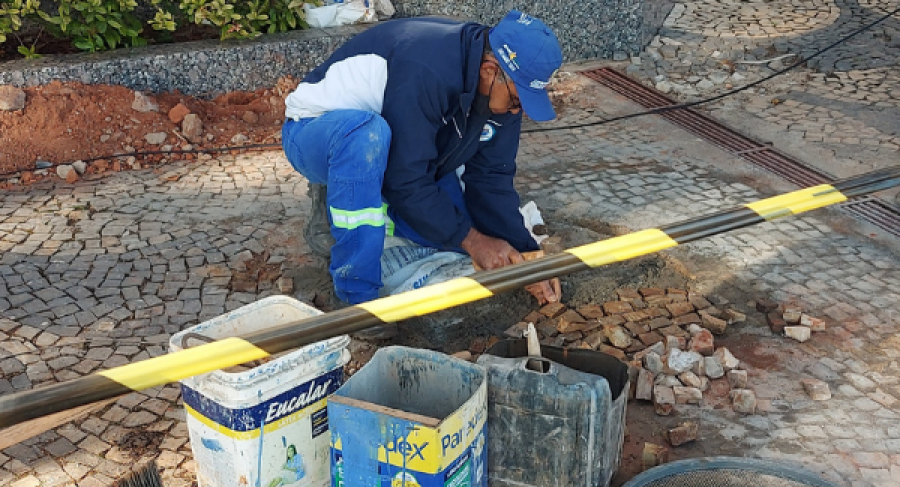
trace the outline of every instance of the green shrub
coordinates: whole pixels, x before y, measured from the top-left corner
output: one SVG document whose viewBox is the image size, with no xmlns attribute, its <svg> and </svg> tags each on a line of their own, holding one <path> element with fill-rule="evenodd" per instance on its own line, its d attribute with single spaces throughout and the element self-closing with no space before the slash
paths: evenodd
<svg viewBox="0 0 900 487">
<path fill-rule="evenodd" d="M 241 38 L 252 38 L 264 33 L 273 33 L 308 27 L 303 9 L 303 0 L 258 0 L 238 2 L 232 2 L 224 0 L 181 0 L 180 9 L 196 24 L 210 23 L 220 29 L 220 39 Z"/>
<path fill-rule="evenodd" d="M 70 38 L 75 46 L 81 50 L 94 52 L 111 49 L 121 46 L 141 46 L 147 43 L 140 35 L 143 30 L 142 22 L 132 13 L 137 6 L 136 0 L 59 0 L 58 15 L 51 15 L 39 10 L 38 15 L 51 25 L 51 32 Z"/>
<path fill-rule="evenodd" d="M 38 9 L 40 2 L 39 0 L 0 0 L 0 43 L 6 42 L 8 34 L 13 34 L 21 28 L 23 19 L 27 16 L 35 13 Z"/>
<path fill-rule="evenodd" d="M 0 43 L 6 42 L 8 35 L 13 34 L 21 28 L 23 20 L 32 19 L 55 36 L 71 39 L 73 45 L 79 49 L 91 52 L 144 45 L 148 42 L 143 36 L 145 25 L 135 14 L 136 0 L 54 0 L 55 12 L 48 13 L 40 9 L 40 0 L 0 0 Z M 156 10 L 154 17 L 145 22 L 154 31 L 172 32 L 190 23 L 216 26 L 219 30 L 221 40 L 257 37 L 263 33 L 272 33 L 307 28 L 303 6 L 303 0 L 148 0 Z M 28 58 L 39 57 L 34 48 L 20 45 L 18 51 Z M 306 0 L 307 3 L 321 4 L 320 0 Z"/>
</svg>

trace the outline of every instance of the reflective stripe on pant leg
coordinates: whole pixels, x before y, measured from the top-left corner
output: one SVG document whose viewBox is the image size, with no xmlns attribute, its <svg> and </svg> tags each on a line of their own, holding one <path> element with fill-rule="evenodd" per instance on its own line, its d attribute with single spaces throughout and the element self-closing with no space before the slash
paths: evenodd
<svg viewBox="0 0 900 487">
<path fill-rule="evenodd" d="M 358 210 L 341 210 L 333 207 L 329 207 L 331 212 L 332 224 L 336 227 L 351 230 L 363 225 L 378 227 L 385 225 L 384 205 L 379 208 L 366 208 Z"/>
<path fill-rule="evenodd" d="M 354 111 L 345 111 L 331 116 L 343 115 L 338 131 L 342 136 L 333 138 L 330 150 L 327 197 L 332 233 L 336 241 L 331 250 L 331 261 L 329 268 L 339 298 L 353 304 L 377 298 L 378 290 L 382 287 L 380 261 L 386 229 L 381 191 L 390 143 L 390 129 L 385 121 L 377 114 Z"/>
<path fill-rule="evenodd" d="M 385 230 L 387 236 L 394 236 L 395 228 L 395 224 L 391 217 L 388 214 L 388 204 L 384 203 L 382 207 L 385 223 Z"/>
</svg>

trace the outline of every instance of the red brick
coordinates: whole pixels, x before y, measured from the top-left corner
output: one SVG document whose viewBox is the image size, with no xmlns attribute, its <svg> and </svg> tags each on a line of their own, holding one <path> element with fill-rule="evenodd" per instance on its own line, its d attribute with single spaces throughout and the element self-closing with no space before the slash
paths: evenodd
<svg viewBox="0 0 900 487">
<path fill-rule="evenodd" d="M 532 311 L 522 319 L 525 322 L 530 322 L 536 324 L 545 319 L 546 317 L 538 311 Z"/>
<path fill-rule="evenodd" d="M 623 326 L 634 336 L 638 336 L 644 333 L 649 332 L 649 328 L 646 327 L 646 325 L 642 325 L 638 323 L 628 321 Z"/>
<path fill-rule="evenodd" d="M 620 315 L 610 315 L 612 316 L 607 316 L 600 318 L 596 320 L 600 325 L 605 326 L 623 325 L 627 321 Z"/>
<path fill-rule="evenodd" d="M 686 325 L 694 323 L 702 323 L 701 317 L 696 313 L 692 313 L 680 316 L 679 316 L 672 319 L 672 323 L 676 325 Z"/>
<path fill-rule="evenodd" d="M 786 324 L 782 317 L 780 313 L 774 312 L 770 312 L 766 315 L 767 321 L 771 331 L 776 334 L 783 334 Z"/>
<path fill-rule="evenodd" d="M 634 310 L 631 304 L 627 302 L 623 301 L 611 301 L 603 304 L 603 308 L 605 313 L 609 315 L 624 314 L 622 313 L 630 312 Z"/>
<path fill-rule="evenodd" d="M 765 313 L 769 313 L 775 311 L 779 307 L 778 303 L 770 299 L 766 298 L 761 298 L 756 300 L 756 308 L 758 312 Z"/>
<path fill-rule="evenodd" d="M 631 345 L 632 341 L 631 335 L 622 327 L 617 325 L 612 326 L 604 326 L 604 331 L 611 344 L 616 347 L 624 349 Z"/>
<path fill-rule="evenodd" d="M 712 306 L 712 304 L 702 296 L 698 295 L 689 295 L 689 302 L 694 305 L 695 309 L 704 309 Z"/>
<path fill-rule="evenodd" d="M 652 296 L 661 296 L 665 295 L 665 290 L 661 288 L 639 288 L 639 293 L 645 298 Z"/>
<path fill-rule="evenodd" d="M 817 318 L 805 314 L 801 316 L 800 325 L 809 327 L 811 331 L 816 332 L 826 331 L 826 325 L 824 320 Z"/>
<path fill-rule="evenodd" d="M 604 316 L 603 310 L 601 306 L 594 304 L 590 304 L 579 307 L 576 311 L 586 319 L 596 319 Z"/>
<path fill-rule="evenodd" d="M 671 314 L 666 310 L 656 306 L 651 306 L 642 311 L 649 315 L 647 316 L 651 319 L 662 317 L 668 318 Z"/>
<path fill-rule="evenodd" d="M 650 319 L 650 316 L 644 310 L 635 311 L 629 312 L 622 314 L 623 318 L 631 322 L 639 322 L 644 321 Z"/>
<path fill-rule="evenodd" d="M 568 333 L 585 330 L 588 326 L 586 320 L 579 314 L 573 310 L 568 310 L 560 316 L 557 326 L 557 330 L 561 333 Z"/>
<path fill-rule="evenodd" d="M 679 303 L 674 303 L 666 305 L 666 309 L 670 312 L 673 317 L 677 317 L 691 313 L 695 310 L 694 306 L 688 302 L 681 302 Z"/>
<path fill-rule="evenodd" d="M 555 322 L 549 321 L 545 321 L 535 326 L 539 334 L 545 337 L 556 337 L 559 333 Z"/>
<path fill-rule="evenodd" d="M 635 290 L 631 289 L 621 289 L 616 291 L 617 295 L 621 301 L 625 301 L 630 302 L 636 300 L 641 300 L 642 296 Z"/>
<path fill-rule="evenodd" d="M 667 416 L 670 415 L 675 405 L 675 398 L 673 389 L 670 387 L 656 385 L 653 390 L 653 399 L 655 412 L 659 415 Z"/>
<path fill-rule="evenodd" d="M 689 333 L 684 330 L 680 327 L 676 325 L 670 325 L 670 326 L 656 330 L 661 334 L 665 336 L 669 336 L 682 337 L 686 339 L 690 337 Z"/>
<path fill-rule="evenodd" d="M 181 103 L 179 103 L 169 111 L 168 114 L 169 119 L 175 124 L 180 124 L 184 120 L 185 116 L 191 113 L 190 109 Z"/>
<path fill-rule="evenodd" d="M 715 352 L 714 343 L 714 338 L 710 330 L 704 329 L 691 338 L 689 346 L 689 349 L 705 356 L 710 356 Z"/>
<path fill-rule="evenodd" d="M 637 340 L 633 340 L 631 344 L 625 349 L 626 354 L 632 354 L 643 351 L 647 347 Z"/>
<path fill-rule="evenodd" d="M 722 335 L 725 333 L 727 326 L 727 321 L 712 316 L 705 313 L 701 313 L 701 326 L 709 330 L 713 333 L 717 335 Z"/>
<path fill-rule="evenodd" d="M 672 296 L 660 295 L 655 295 L 653 296 L 649 296 L 644 299 L 646 303 L 651 306 L 663 306 L 669 304 L 673 302 Z"/>
<path fill-rule="evenodd" d="M 540 313 L 549 318 L 554 318 L 564 313 L 568 309 L 565 305 L 561 303 L 551 303 L 546 305 L 540 309 Z"/>
<path fill-rule="evenodd" d="M 653 330 L 669 326 L 673 324 L 671 320 L 667 318 L 661 317 L 660 318 L 656 318 L 647 323 L 648 327 Z"/>
<path fill-rule="evenodd" d="M 601 330 L 592 333 L 586 337 L 585 336 L 584 342 L 593 349 L 597 349 L 601 345 L 608 343 L 608 339 L 603 331 Z"/>
<path fill-rule="evenodd" d="M 646 346 L 650 346 L 656 343 L 663 341 L 663 336 L 655 331 L 650 332 L 641 334 L 638 337 L 641 342 Z"/>
<path fill-rule="evenodd" d="M 697 423 L 687 422 L 667 431 L 667 439 L 672 446 L 679 446 L 696 440 L 698 435 L 698 427 Z"/>
</svg>

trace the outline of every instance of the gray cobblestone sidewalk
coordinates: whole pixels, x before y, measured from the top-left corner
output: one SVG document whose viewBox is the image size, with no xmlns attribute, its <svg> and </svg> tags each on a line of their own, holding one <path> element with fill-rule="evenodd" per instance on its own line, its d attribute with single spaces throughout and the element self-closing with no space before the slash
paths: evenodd
<svg viewBox="0 0 900 487">
<path fill-rule="evenodd" d="M 308 208 L 305 180 L 293 171 L 279 152 L 210 159 L 112 175 L 71 185 L 47 183 L 0 195 L 0 394 L 29 389 L 166 353 L 168 337 L 177 331 L 279 291 L 276 279 L 312 262 L 299 234 Z M 760 297 L 796 302 L 827 320 L 827 331 L 800 345 L 772 335 L 758 315 L 729 331 L 728 344 L 746 365 L 759 401 L 756 415 L 740 415 L 711 403 L 678 412 L 699 422 L 701 439 L 692 448 L 672 450 L 675 457 L 726 454 L 800 461 L 847 487 L 900 485 L 899 274 L 896 244 L 868 236 L 873 230 L 833 210 L 822 210 L 683 245 L 671 251 L 695 276 L 694 285 L 706 295 L 729 294 L 747 297 L 739 306 Z M 794 188 L 658 119 L 649 117 L 612 125 L 523 135 L 518 183 L 524 201 L 534 199 L 551 221 L 596 222 L 622 229 L 649 228 L 730 207 Z M 897 19 L 891 20 L 864 42 L 844 46 L 832 56 L 755 91 L 715 104 L 716 114 L 730 110 L 752 127 L 779 131 L 843 160 L 840 175 L 854 174 L 879 165 L 896 164 L 900 133 L 897 124 Z M 744 63 L 819 46 L 894 7 L 896 2 L 847 3 L 806 0 L 785 7 L 763 2 L 678 3 L 655 43 L 632 64 L 628 72 L 658 86 L 667 80 L 674 95 L 688 99 L 759 79 L 778 65 Z M 141 458 L 157 455 L 167 486 L 191 485 L 194 468 L 177 384 L 128 395 L 89 416 L 0 451 L 0 486 L 107 486 Z M 556 124 L 582 123 L 638 110 L 612 94 L 587 82 Z M 832 399 L 812 402 L 799 382 L 814 377 L 830 384 Z"/>
</svg>

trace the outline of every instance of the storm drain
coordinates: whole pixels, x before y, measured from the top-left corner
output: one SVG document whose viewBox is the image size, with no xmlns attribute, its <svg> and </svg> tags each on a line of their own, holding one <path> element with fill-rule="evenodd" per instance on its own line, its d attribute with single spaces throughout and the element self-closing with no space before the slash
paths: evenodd
<svg viewBox="0 0 900 487">
<path fill-rule="evenodd" d="M 802 188 L 828 183 L 836 179 L 827 174 L 804 164 L 768 145 L 741 134 L 700 112 L 689 108 L 659 113 L 662 117 L 717 146 L 754 164 Z M 654 88 L 647 87 L 616 70 L 608 68 L 580 72 L 581 74 L 600 83 L 627 98 L 647 108 L 653 109 L 677 104 L 678 103 Z M 894 206 L 872 196 L 853 200 L 840 206 L 844 210 L 881 228 L 892 235 L 900 237 L 900 211 Z"/>
</svg>

